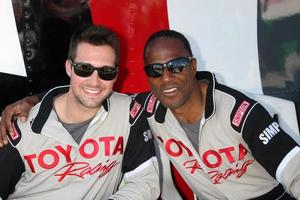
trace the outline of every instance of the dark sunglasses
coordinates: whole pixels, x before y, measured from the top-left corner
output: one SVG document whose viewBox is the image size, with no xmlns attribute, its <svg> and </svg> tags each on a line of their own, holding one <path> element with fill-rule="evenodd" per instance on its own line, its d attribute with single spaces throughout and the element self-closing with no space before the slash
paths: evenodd
<svg viewBox="0 0 300 200">
<path fill-rule="evenodd" d="M 149 64 L 144 67 L 144 70 L 147 76 L 150 77 L 155 77 L 153 78 L 159 77 L 163 75 L 164 68 L 167 68 L 168 71 L 172 73 L 178 73 L 188 66 L 193 58 L 189 56 L 187 57 L 182 57 L 176 58 L 167 62 L 168 63 L 159 63 Z"/>
<path fill-rule="evenodd" d="M 75 74 L 81 77 L 87 77 L 91 76 L 94 71 L 97 70 L 99 78 L 103 80 L 113 80 L 117 75 L 118 71 L 118 67 L 109 66 L 95 67 L 88 63 L 74 62 L 70 59 L 68 59 L 71 65 L 74 69 Z"/>
</svg>

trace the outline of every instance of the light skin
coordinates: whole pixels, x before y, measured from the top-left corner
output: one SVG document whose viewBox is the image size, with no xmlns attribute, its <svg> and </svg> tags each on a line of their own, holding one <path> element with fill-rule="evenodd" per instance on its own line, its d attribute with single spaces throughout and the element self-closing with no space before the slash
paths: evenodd
<svg viewBox="0 0 300 200">
<path fill-rule="evenodd" d="M 58 97 L 55 102 L 55 107 L 58 114 L 60 118 L 63 122 L 70 123 L 77 123 L 82 122 L 91 118 L 94 116 L 102 105 L 102 102 L 108 97 L 112 90 L 116 78 L 108 81 L 100 79 L 96 70 L 92 75 L 88 77 L 81 77 L 75 74 L 72 66 L 68 60 L 65 64 L 66 71 L 70 79 L 70 87 L 69 91 L 65 94 Z M 76 57 L 72 62 L 80 62 L 92 64 L 93 66 L 101 68 L 103 66 L 114 66 L 115 60 L 115 56 L 113 48 L 107 45 L 96 46 L 83 42 L 78 44 L 76 53 Z"/>
<path fill-rule="evenodd" d="M 97 71 L 94 71 L 92 75 L 88 77 L 81 77 L 75 74 L 72 66 L 68 60 L 65 63 L 66 72 L 70 78 L 70 90 L 66 93 L 56 98 L 54 103 L 55 109 L 61 121 L 68 123 L 77 123 L 85 121 L 95 116 L 97 112 L 102 105 L 102 103 L 109 95 L 117 78 L 109 81 L 103 80 L 99 78 Z M 84 42 L 78 44 L 74 62 L 82 62 L 91 64 L 96 67 L 109 66 L 114 66 L 116 57 L 113 48 L 108 45 L 95 46 Z M 10 133 L 12 132 L 11 119 L 16 112 L 21 121 L 26 122 L 28 115 L 28 111 L 31 107 L 39 102 L 39 100 L 36 96 L 32 96 L 20 100 L 15 103 L 8 106 L 5 109 L 2 113 L 2 115 L 5 120 L 0 120 L 0 127 L 1 131 L 0 140 L 0 148 L 8 143 L 6 136 L 6 130 Z"/>
<path fill-rule="evenodd" d="M 180 73 L 172 73 L 165 69 L 162 76 L 156 78 L 148 77 L 151 89 L 154 95 L 161 101 L 164 106 L 168 107 L 179 121 L 186 123 L 196 123 L 202 116 L 205 103 L 207 84 L 203 83 L 199 83 L 195 77 L 197 66 L 196 59 L 192 59 L 190 66 L 186 68 Z M 173 38 L 158 38 L 146 49 L 145 60 L 145 65 L 155 63 L 165 63 L 173 59 L 180 57 L 185 57 L 190 56 L 184 47 L 182 42 L 180 40 Z"/>
<path fill-rule="evenodd" d="M 92 75 L 88 77 L 81 77 L 75 74 L 72 66 L 69 61 L 65 61 L 65 68 L 67 73 L 70 78 L 70 89 L 67 93 L 56 98 L 54 105 L 60 119 L 61 120 L 66 123 L 77 123 L 85 121 L 92 118 L 94 116 L 101 106 L 103 101 L 108 97 L 111 92 L 117 77 L 115 79 L 108 81 L 100 79 L 96 71 L 94 71 Z M 104 45 L 96 46 L 83 42 L 78 44 L 74 62 L 82 62 L 91 64 L 96 67 L 109 66 L 114 66 L 116 57 L 113 48 L 108 45 Z M 1 131 L 0 138 L 0 148 L 9 143 L 6 136 L 7 131 L 10 135 L 13 131 L 10 119 L 12 119 L 16 112 L 21 121 L 25 122 L 28 116 L 28 112 L 32 106 L 38 103 L 39 99 L 35 96 L 24 98 L 6 107 L 1 116 L 6 120 L 0 120 L 0 127 Z"/>
</svg>

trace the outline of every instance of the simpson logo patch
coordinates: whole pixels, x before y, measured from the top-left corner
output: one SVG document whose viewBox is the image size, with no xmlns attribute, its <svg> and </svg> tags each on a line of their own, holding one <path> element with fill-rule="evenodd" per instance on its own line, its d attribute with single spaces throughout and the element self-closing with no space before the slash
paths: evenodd
<svg viewBox="0 0 300 200">
<path fill-rule="evenodd" d="M 232 124 L 233 124 L 238 127 L 240 124 L 250 104 L 249 102 L 245 101 L 243 101 L 239 107 L 237 111 L 234 116 L 233 121 L 232 119 Z"/>
<path fill-rule="evenodd" d="M 278 123 L 276 122 L 274 122 L 271 124 L 263 130 L 263 131 L 259 136 L 259 138 L 265 145 L 269 143 L 268 142 L 280 132 L 280 127 Z"/>
<path fill-rule="evenodd" d="M 155 103 L 157 99 L 154 95 L 151 95 L 151 96 L 148 102 L 146 111 L 149 113 L 153 113 Z"/>
<path fill-rule="evenodd" d="M 141 104 L 140 104 L 137 102 L 135 102 L 130 112 L 130 116 L 133 118 L 135 118 L 141 108 Z"/>
</svg>

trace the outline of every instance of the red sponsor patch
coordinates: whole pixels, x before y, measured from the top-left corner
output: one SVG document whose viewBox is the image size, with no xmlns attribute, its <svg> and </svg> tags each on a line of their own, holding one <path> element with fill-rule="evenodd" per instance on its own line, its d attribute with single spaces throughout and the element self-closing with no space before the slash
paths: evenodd
<svg viewBox="0 0 300 200">
<path fill-rule="evenodd" d="M 155 103 L 157 99 L 154 95 L 151 95 L 150 99 L 149 100 L 147 105 L 147 109 L 146 109 L 148 113 L 153 113 Z"/>
<path fill-rule="evenodd" d="M 130 116 L 133 118 L 135 118 L 141 108 L 141 104 L 140 104 L 137 102 L 136 101 L 130 112 Z"/>
<path fill-rule="evenodd" d="M 14 123 L 12 123 L 13 132 L 10 134 L 13 141 L 14 140 L 15 140 L 19 138 L 20 136 L 20 135 L 16 129 Z"/>
<path fill-rule="evenodd" d="M 250 104 L 249 102 L 245 101 L 243 101 L 239 107 L 237 111 L 234 116 L 233 121 L 232 119 L 232 124 L 233 124 L 238 127 L 240 124 Z"/>
</svg>

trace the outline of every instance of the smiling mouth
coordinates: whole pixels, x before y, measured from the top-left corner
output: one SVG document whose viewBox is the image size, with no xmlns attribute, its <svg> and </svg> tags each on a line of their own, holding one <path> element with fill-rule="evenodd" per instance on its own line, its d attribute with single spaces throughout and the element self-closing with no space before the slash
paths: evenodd
<svg viewBox="0 0 300 200">
<path fill-rule="evenodd" d="M 102 90 L 97 90 L 91 89 L 83 88 L 84 92 L 85 92 L 89 94 L 96 95 L 100 93 L 101 91 Z"/>
<path fill-rule="evenodd" d="M 172 87 L 174 88 L 165 89 L 163 90 L 163 94 L 167 96 L 172 96 L 176 95 L 177 89 L 176 87 Z"/>
</svg>

